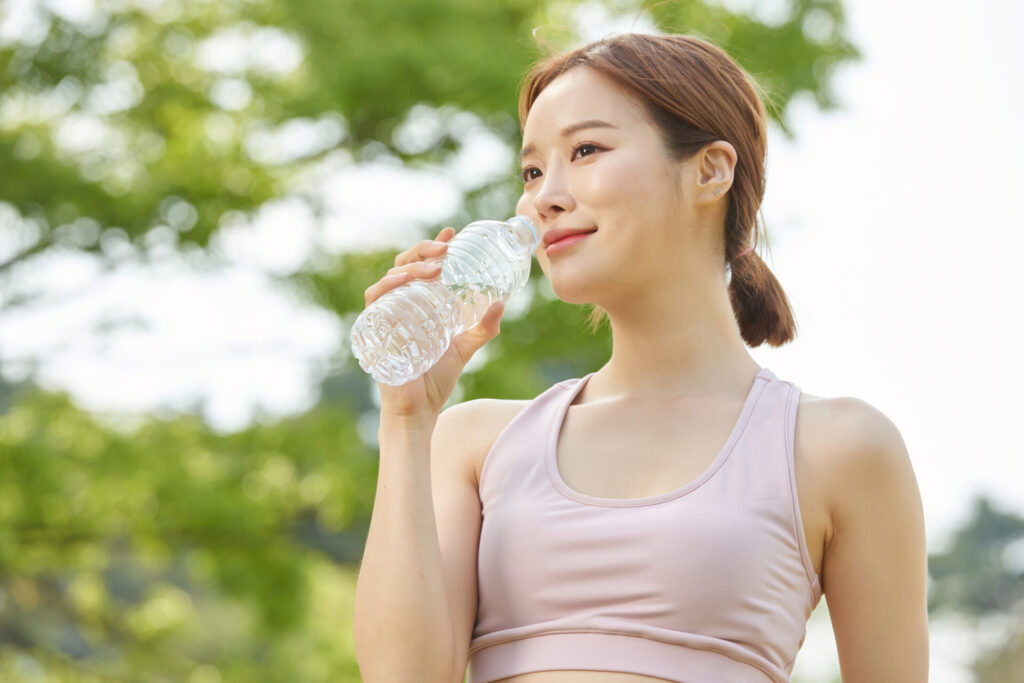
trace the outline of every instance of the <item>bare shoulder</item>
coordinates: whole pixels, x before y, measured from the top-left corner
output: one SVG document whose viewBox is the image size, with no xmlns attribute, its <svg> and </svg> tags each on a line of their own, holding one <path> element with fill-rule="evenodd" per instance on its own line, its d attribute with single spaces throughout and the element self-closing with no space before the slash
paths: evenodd
<svg viewBox="0 0 1024 683">
<path fill-rule="evenodd" d="M 797 481 L 824 510 L 828 528 L 824 540 L 820 574 L 836 641 L 843 681 L 926 681 L 928 668 L 927 557 L 922 500 L 907 448 L 897 427 L 887 415 L 866 401 L 850 397 L 833 398 L 807 397 L 797 414 Z M 806 438 L 803 448 L 799 442 L 801 432 Z"/>
<path fill-rule="evenodd" d="M 915 496 L 919 494 L 908 451 L 899 430 L 890 418 L 877 408 L 864 400 L 852 397 L 826 398 L 802 393 L 796 428 L 796 466 L 798 478 L 807 484 L 804 488 L 813 494 L 823 512 L 829 519 L 826 546 L 831 540 L 832 531 L 844 516 L 856 514 L 858 508 L 871 503 L 880 488 Z"/>
<path fill-rule="evenodd" d="M 498 436 L 517 414 L 529 404 L 530 400 L 513 400 L 482 398 L 463 402 L 450 407 L 441 414 L 446 416 L 447 428 L 458 440 L 460 456 L 465 458 L 463 466 L 471 469 L 474 481 L 478 483 L 483 462 Z"/>
<path fill-rule="evenodd" d="M 828 398 L 802 393 L 800 400 L 800 417 L 803 421 L 807 438 L 820 447 L 814 450 L 830 460 L 832 465 L 844 465 L 858 467 L 870 467 L 885 466 L 886 461 L 899 460 L 906 456 L 905 444 L 898 429 L 891 419 L 876 407 L 865 401 L 854 397 L 842 397 Z"/>
</svg>

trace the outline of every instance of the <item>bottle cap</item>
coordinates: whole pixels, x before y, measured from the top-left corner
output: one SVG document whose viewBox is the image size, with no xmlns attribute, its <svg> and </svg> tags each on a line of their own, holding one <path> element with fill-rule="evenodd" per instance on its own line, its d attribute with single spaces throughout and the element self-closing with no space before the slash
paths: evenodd
<svg viewBox="0 0 1024 683">
<path fill-rule="evenodd" d="M 535 250 L 538 245 L 540 240 L 537 232 L 532 222 L 528 217 L 521 215 L 517 215 L 507 220 L 506 223 L 518 222 L 528 227 L 532 235 L 533 241 L 530 250 L 531 254 Z"/>
</svg>

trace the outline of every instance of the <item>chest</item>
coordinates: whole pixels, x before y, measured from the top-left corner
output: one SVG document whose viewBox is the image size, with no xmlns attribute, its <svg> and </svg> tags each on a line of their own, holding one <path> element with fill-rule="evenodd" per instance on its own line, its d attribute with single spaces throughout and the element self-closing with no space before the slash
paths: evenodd
<svg viewBox="0 0 1024 683">
<path fill-rule="evenodd" d="M 648 411 L 601 410 L 598 406 L 570 406 L 558 436 L 555 457 L 558 475 L 569 488 L 587 495 L 606 498 L 644 498 L 679 489 L 702 477 L 719 457 L 736 428 L 743 404 L 737 402 L 712 405 L 679 406 L 669 414 L 653 415 Z M 824 551 L 831 533 L 831 523 L 821 484 L 827 473 L 820 470 L 823 460 L 816 451 L 825 448 L 828 441 L 820 414 L 824 402 L 820 398 L 803 393 L 798 404 L 793 445 L 797 500 L 800 509 L 806 546 L 816 572 L 821 576 Z"/>
<path fill-rule="evenodd" d="M 602 618 L 674 631 L 725 634 L 741 641 L 748 618 L 775 634 L 797 633 L 806 616 L 796 609 L 778 610 L 776 602 L 797 606 L 807 593 L 806 576 L 796 553 L 787 463 L 777 411 L 765 410 L 749 421 L 742 402 L 703 403 L 669 411 L 602 409 L 599 403 L 568 406 L 550 433 L 528 449 L 497 452 L 511 456 L 492 465 L 485 500 L 489 501 L 480 540 L 481 607 L 475 637 L 518 625 L 540 623 L 591 613 L 599 604 Z M 504 679 L 500 683 L 597 683 L 632 683 L 661 680 L 635 673 L 580 671 L 536 671 Z M 664 505 L 580 505 L 565 488 L 596 498 L 650 498 L 694 484 L 701 486 Z M 805 490 L 804 529 L 816 570 L 820 572 L 813 494 Z M 779 466 L 744 467 L 749 457 L 767 457 Z M 798 470 L 811 467 L 798 444 L 794 459 Z M 762 484 L 781 473 L 787 475 L 780 488 Z M 812 420 L 798 420 L 796 439 Z M 733 449 L 740 435 L 745 447 Z M 763 564 L 767 571 L 748 570 Z"/>
<path fill-rule="evenodd" d="M 738 404 L 695 413 L 653 416 L 642 411 L 604 410 L 596 406 L 571 406 L 559 434 L 556 450 L 556 460 L 561 478 L 572 489 L 591 496 L 610 498 L 639 498 L 657 495 L 682 487 L 698 478 L 718 458 L 742 407 Z"/>
<path fill-rule="evenodd" d="M 654 683 L 668 680 L 655 677 L 637 674 L 617 672 L 597 671 L 541 671 L 528 673 L 501 679 L 491 683 Z"/>
</svg>

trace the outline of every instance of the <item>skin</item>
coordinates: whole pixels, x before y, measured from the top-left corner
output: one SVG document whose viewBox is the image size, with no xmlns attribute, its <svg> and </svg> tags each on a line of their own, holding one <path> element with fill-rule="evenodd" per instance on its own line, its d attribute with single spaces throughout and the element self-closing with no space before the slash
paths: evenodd
<svg viewBox="0 0 1024 683">
<path fill-rule="evenodd" d="M 576 68 L 559 78 L 541 93 L 530 112 L 524 130 L 524 150 L 531 150 L 522 160 L 526 181 L 516 212 L 532 217 L 541 233 L 556 228 L 595 228 L 599 231 L 568 250 L 548 258 L 541 243 L 535 255 L 558 297 L 573 304 L 597 303 L 609 312 L 614 345 L 610 361 L 591 378 L 586 390 L 589 395 L 644 402 L 660 401 L 685 389 L 688 394 L 722 392 L 743 395 L 760 367 L 750 356 L 736 324 L 725 281 L 722 230 L 737 156 L 731 143 L 714 141 L 689 163 L 674 163 L 665 156 L 659 134 L 636 102 L 605 77 L 587 68 Z M 560 134 L 569 125 L 597 118 L 616 127 L 590 128 L 565 137 Z"/>
<path fill-rule="evenodd" d="M 573 304 L 596 303 L 608 311 L 614 342 L 611 359 L 597 371 L 571 407 L 559 447 L 560 469 L 570 473 L 574 452 L 587 453 L 586 429 L 571 430 L 575 410 L 579 424 L 602 425 L 601 440 L 611 443 L 636 438 L 637 415 L 655 426 L 688 421 L 707 434 L 726 434 L 760 367 L 749 354 L 731 310 L 723 268 L 726 200 L 738 159 L 729 142 L 713 141 L 687 162 L 673 162 L 665 156 L 659 133 L 630 94 L 599 73 L 579 66 L 560 77 L 541 93 L 530 112 L 524 128 L 524 189 L 516 211 L 533 219 L 541 234 L 556 228 L 597 228 L 597 232 L 562 253 L 548 257 L 541 242 L 535 255 L 558 297 Z M 809 554 L 820 578 L 835 634 L 844 683 L 927 681 L 928 664 L 925 530 L 920 495 L 905 445 L 893 422 L 869 404 L 856 398 L 824 398 L 802 394 L 799 406 L 794 447 L 798 494 Z M 623 683 L 661 679 L 614 672 L 536 672 L 503 680 L 510 682 Z M 611 497 L 634 497 L 639 492 L 608 493 L 622 487 L 622 472 L 607 468 L 576 469 L 577 479 L 566 479 L 578 490 Z M 479 429 L 495 434 L 523 407 L 522 402 L 494 401 Z M 667 471 L 661 489 L 643 492 L 647 495 L 676 488 L 700 473 L 707 461 Z M 592 119 L 609 123 L 562 135 L 566 128 Z M 473 462 L 478 477 L 482 459 Z"/>
</svg>

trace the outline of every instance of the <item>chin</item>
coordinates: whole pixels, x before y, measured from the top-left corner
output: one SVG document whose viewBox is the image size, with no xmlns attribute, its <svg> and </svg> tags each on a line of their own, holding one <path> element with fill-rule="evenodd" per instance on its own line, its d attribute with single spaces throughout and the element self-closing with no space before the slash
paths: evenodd
<svg viewBox="0 0 1024 683">
<path fill-rule="evenodd" d="M 570 304 L 581 305 L 593 303 L 585 290 L 585 287 L 578 286 L 574 286 L 563 279 L 560 284 L 558 280 L 553 280 L 549 277 L 549 282 L 553 291 L 559 300 Z"/>
</svg>

